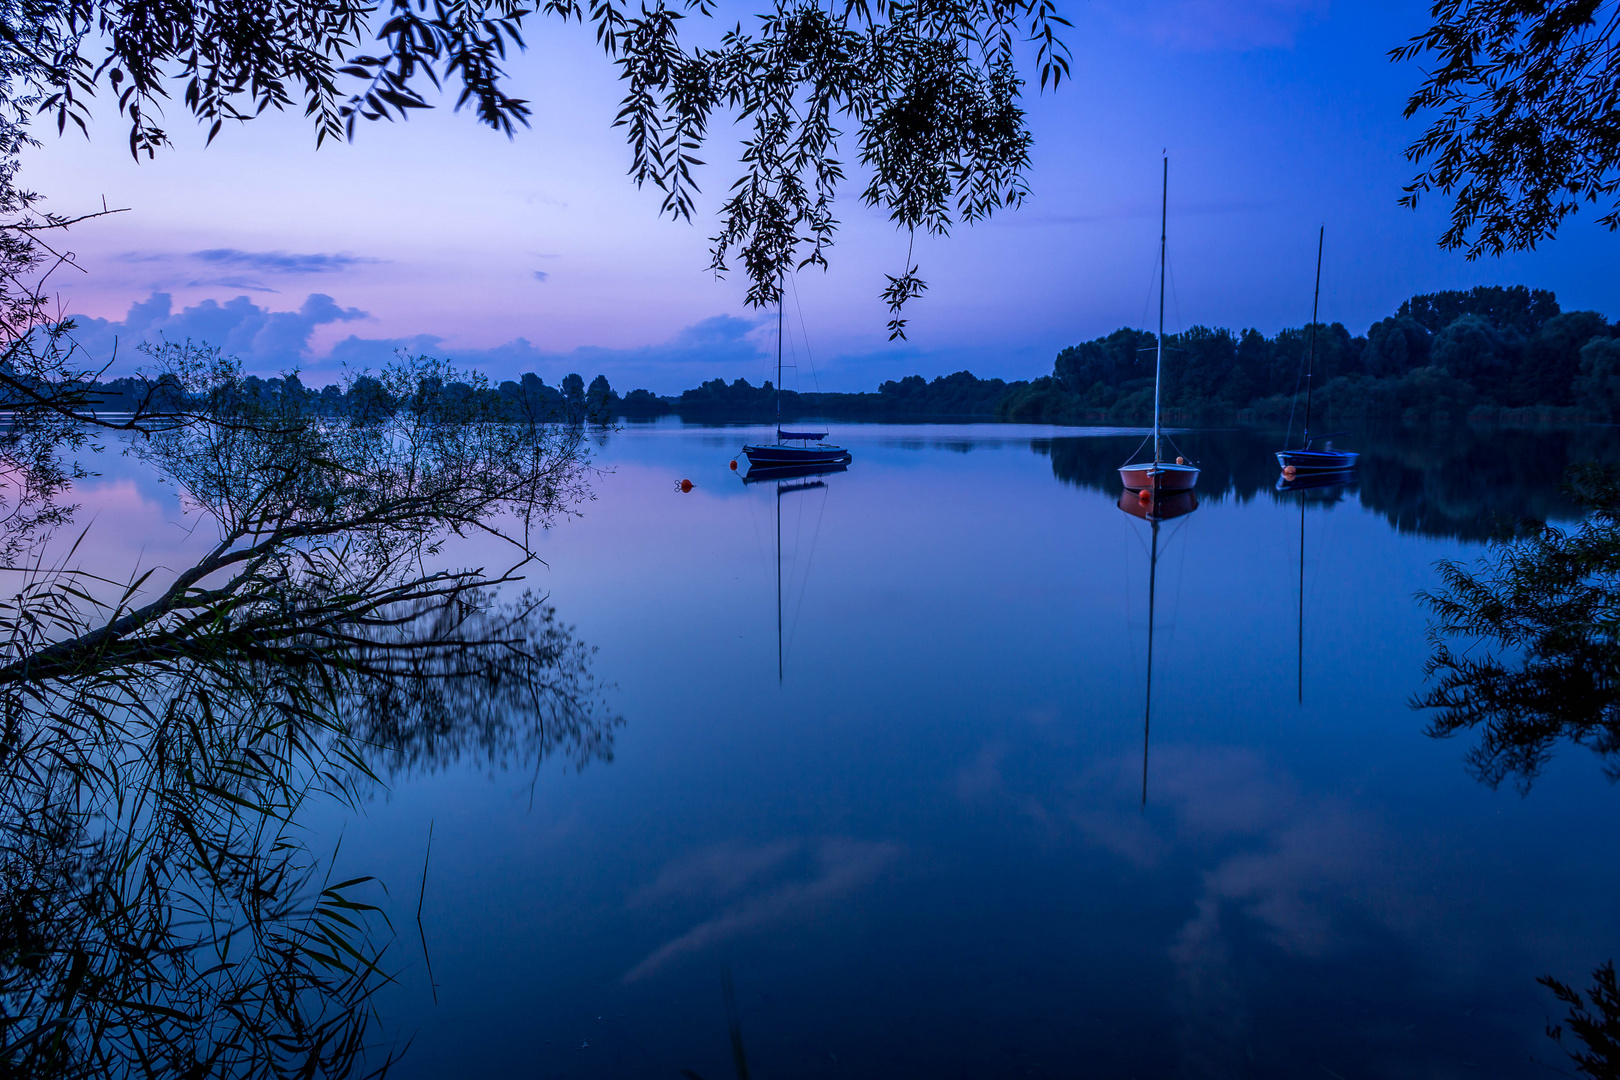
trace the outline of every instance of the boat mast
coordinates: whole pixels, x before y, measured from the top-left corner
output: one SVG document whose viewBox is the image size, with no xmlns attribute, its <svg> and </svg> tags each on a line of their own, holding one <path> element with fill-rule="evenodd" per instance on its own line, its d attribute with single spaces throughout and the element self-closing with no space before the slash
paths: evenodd
<svg viewBox="0 0 1620 1080">
<path fill-rule="evenodd" d="M 1161 462 L 1160 442 L 1160 386 L 1162 370 L 1165 306 L 1165 280 L 1167 275 L 1166 248 L 1167 195 L 1168 179 L 1168 159 L 1166 155 L 1163 160 L 1163 184 L 1161 208 L 1161 255 L 1160 260 L 1161 280 L 1155 380 L 1155 403 L 1153 440 L 1154 448 L 1154 465 Z M 1155 472 L 1155 484 L 1158 477 Z"/>
<path fill-rule="evenodd" d="M 781 406 L 783 358 L 783 333 L 784 299 L 781 289 L 779 289 L 778 347 L 776 389 L 776 420 L 778 439 L 780 443 Z"/>
<path fill-rule="evenodd" d="M 1310 332 L 1310 340 L 1307 371 L 1306 375 L 1307 401 L 1304 421 L 1303 444 L 1302 449 L 1308 449 L 1311 443 L 1308 434 L 1311 411 L 1311 402 L 1312 398 L 1315 342 L 1317 329 L 1323 244 L 1325 233 L 1325 225 L 1319 228 L 1319 244 L 1313 301 L 1313 311 Z"/>
</svg>

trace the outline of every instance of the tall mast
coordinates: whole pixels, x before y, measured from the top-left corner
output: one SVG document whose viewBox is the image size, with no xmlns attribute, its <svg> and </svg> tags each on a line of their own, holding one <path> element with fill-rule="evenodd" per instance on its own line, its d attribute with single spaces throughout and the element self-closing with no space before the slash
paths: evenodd
<svg viewBox="0 0 1620 1080">
<path fill-rule="evenodd" d="M 780 441 L 780 429 L 781 417 L 780 412 L 782 388 L 783 352 L 783 332 L 784 300 L 782 292 L 779 288 L 778 348 L 776 390 L 776 422 L 778 429 L 778 437 Z"/>
<path fill-rule="evenodd" d="M 1163 160 L 1163 184 L 1161 210 L 1161 256 L 1160 260 L 1161 280 L 1155 382 L 1155 403 L 1153 440 L 1155 466 L 1161 461 L 1160 444 L 1160 386 L 1162 371 L 1165 305 L 1165 279 L 1167 275 L 1166 250 L 1167 195 L 1168 181 L 1168 159 L 1166 155 Z"/>
<path fill-rule="evenodd" d="M 1319 244 L 1313 301 L 1313 311 L 1310 332 L 1310 340 L 1307 371 L 1306 375 L 1307 401 L 1304 421 L 1303 448 L 1309 449 L 1310 441 L 1308 434 L 1311 411 L 1311 403 L 1313 384 L 1312 379 L 1314 368 L 1314 354 L 1318 315 L 1322 258 L 1325 225 L 1319 228 Z"/>
</svg>

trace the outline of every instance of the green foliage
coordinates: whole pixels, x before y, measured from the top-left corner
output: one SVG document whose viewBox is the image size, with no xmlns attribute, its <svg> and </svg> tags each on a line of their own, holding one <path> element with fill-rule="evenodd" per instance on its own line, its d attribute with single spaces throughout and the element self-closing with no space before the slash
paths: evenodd
<svg viewBox="0 0 1620 1080">
<path fill-rule="evenodd" d="M 1581 347 L 1579 355 L 1579 375 L 1575 384 L 1576 397 L 1582 406 L 1609 420 L 1620 418 L 1620 338 L 1594 338 Z"/>
<path fill-rule="evenodd" d="M 887 418 L 922 417 L 990 417 L 1011 389 L 1025 385 L 996 379 L 982 380 L 965 371 L 928 380 L 915 375 L 882 383 L 877 393 L 801 393 L 784 390 L 779 399 L 783 419 L 806 417 Z M 776 416 L 777 395 L 770 381 L 757 388 L 740 378 L 727 385 L 723 379 L 710 380 L 681 394 L 670 407 L 682 416 L 697 419 L 762 419 Z"/>
<path fill-rule="evenodd" d="M 1373 323 L 1365 337 L 1353 337 L 1341 323 L 1316 327 L 1315 402 L 1319 415 L 1340 420 L 1462 418 L 1479 409 L 1582 407 L 1609 416 L 1607 399 L 1597 387 L 1604 375 L 1582 376 L 1582 350 L 1593 342 L 1595 364 L 1603 366 L 1602 342 L 1612 340 L 1610 323 L 1596 312 L 1561 312 L 1550 291 L 1495 287 L 1414 296 L 1394 315 Z M 1173 415 L 1189 419 L 1244 411 L 1268 421 L 1288 417 L 1296 388 L 1302 388 L 1311 328 L 1283 329 L 1272 339 L 1251 328 L 1237 335 L 1227 330 L 1197 326 L 1165 340 L 1163 402 Z M 1067 349 L 1057 356 L 1050 378 L 1038 379 L 1002 401 L 996 414 L 1006 419 L 1036 422 L 1133 422 L 1151 416 L 1155 339 L 1150 333 L 1126 329 Z"/>
<path fill-rule="evenodd" d="M 525 48 L 524 29 L 540 19 L 587 23 L 626 88 L 615 125 L 623 127 L 632 153 L 631 178 L 664 192 L 663 212 L 688 220 L 693 214 L 697 169 L 716 112 L 728 114 L 744 126 L 739 175 L 728 189 L 710 268 L 721 273 L 739 256 L 748 275 L 750 304 L 775 304 L 785 274 L 804 265 L 824 265 L 837 225 L 831 207 L 844 174 L 843 125 L 851 125 L 868 181 L 862 200 L 886 211 L 901 230 L 940 233 L 1022 202 L 1031 141 L 1020 106 L 1022 44 L 1032 40 L 1041 87 L 1057 85 L 1068 73 L 1068 52 L 1058 34 L 1067 24 L 1050 0 L 950 0 L 933 4 L 851 2 L 824 8 L 801 0 L 780 0 L 745 29 L 739 22 L 712 47 L 682 40 L 683 20 L 714 14 L 708 0 L 635 6 L 620 0 L 548 0 L 530 7 L 507 0 L 392 0 L 379 6 L 366 0 L 272 1 L 249 8 L 179 0 L 158 10 L 127 0 L 25 0 L 0 19 L 0 67 L 61 130 L 71 123 L 88 132 L 94 95 L 109 90 L 128 125 L 131 153 L 151 155 L 171 140 L 160 119 L 177 106 L 205 125 L 211 142 L 228 122 L 244 123 L 268 111 L 299 109 L 314 122 L 317 142 L 354 136 L 357 120 L 400 119 L 430 106 L 427 94 L 458 81 L 457 108 L 469 106 L 481 123 L 510 136 L 531 119 L 531 103 L 505 93 L 507 50 Z M 895 314 L 923 286 L 910 262 L 886 295 Z"/>
<path fill-rule="evenodd" d="M 1522 334 L 1532 333 L 1560 312 L 1560 307 L 1552 291 L 1516 286 L 1477 286 L 1468 291 L 1452 290 L 1417 295 L 1402 303 L 1396 315 L 1411 318 L 1429 332 L 1437 333 L 1464 315 L 1476 315 L 1494 327 L 1515 330 Z"/>
<path fill-rule="evenodd" d="M 1469 258 L 1531 248 L 1554 235 L 1562 220 L 1584 203 L 1611 202 L 1598 221 L 1613 230 L 1620 221 L 1620 130 L 1613 121 L 1617 76 L 1615 53 L 1619 8 L 1612 0 L 1440 0 L 1432 6 L 1433 25 L 1390 54 L 1392 59 L 1424 63 L 1424 81 L 1408 100 L 1405 116 L 1429 115 L 1429 127 L 1407 150 L 1408 159 L 1425 167 L 1406 188 L 1403 204 L 1414 208 L 1425 192 L 1455 195 L 1450 224 L 1440 241 L 1444 248 L 1465 250 Z"/>
</svg>

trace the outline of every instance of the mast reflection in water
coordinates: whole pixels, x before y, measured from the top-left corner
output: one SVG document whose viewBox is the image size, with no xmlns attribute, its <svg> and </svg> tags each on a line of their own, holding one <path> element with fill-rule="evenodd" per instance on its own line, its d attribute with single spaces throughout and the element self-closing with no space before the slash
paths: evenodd
<svg viewBox="0 0 1620 1080">
<path fill-rule="evenodd" d="M 1157 566 L 1160 548 L 1159 532 L 1162 522 L 1182 517 L 1197 509 L 1196 495 L 1189 490 L 1155 494 L 1152 489 L 1139 492 L 1124 490 L 1118 501 L 1119 508 L 1133 517 L 1148 521 L 1150 529 L 1148 613 L 1148 632 L 1144 718 L 1141 803 L 1144 808 L 1147 800 L 1148 765 L 1151 716 Z"/>
<path fill-rule="evenodd" d="M 1305 513 L 1307 504 L 1312 502 L 1329 505 L 1339 502 L 1344 496 L 1348 485 L 1354 482 L 1354 470 L 1340 470 L 1326 473 L 1302 474 L 1290 479 L 1285 475 L 1279 477 L 1275 488 L 1281 493 L 1292 493 L 1300 506 L 1297 607 L 1296 697 L 1298 705 L 1303 703 L 1303 668 L 1305 561 Z"/>
<path fill-rule="evenodd" d="M 741 478 L 745 485 L 769 482 L 776 483 L 775 542 L 776 618 L 778 645 L 778 666 L 779 684 L 785 679 L 785 662 L 783 612 L 783 576 L 781 503 L 784 495 L 827 488 L 825 481 L 815 478 L 847 471 L 848 462 L 841 462 L 803 465 L 752 467 Z"/>
</svg>

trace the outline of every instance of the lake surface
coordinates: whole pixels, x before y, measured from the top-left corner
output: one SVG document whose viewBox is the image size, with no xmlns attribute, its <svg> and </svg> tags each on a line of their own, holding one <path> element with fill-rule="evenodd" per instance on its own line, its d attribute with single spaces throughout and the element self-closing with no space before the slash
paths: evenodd
<svg viewBox="0 0 1620 1080">
<path fill-rule="evenodd" d="M 854 464 L 813 484 L 744 484 L 727 464 L 760 431 L 658 425 L 610 433 L 597 451 L 596 500 L 542 541 L 547 565 L 530 576 L 595 653 L 612 760 L 560 746 L 543 758 L 476 754 L 400 769 L 359 815 L 322 812 L 310 820 L 317 849 L 342 839 L 341 868 L 386 882 L 399 981 L 374 1000 L 388 1040 L 412 1041 L 392 1075 L 407 1077 L 734 1077 L 722 979 L 729 974 L 750 1076 L 1424 1077 L 1544 1075 L 1568 1062 L 1542 1030 L 1564 1012 L 1535 979 L 1547 973 L 1576 984 L 1620 949 L 1620 796 L 1591 751 L 1563 745 L 1527 792 L 1480 783 L 1464 763 L 1469 738 L 1432 739 L 1409 700 L 1425 686 L 1427 610 L 1413 594 L 1437 587 L 1436 560 L 1476 558 L 1496 524 L 1526 515 L 1574 518 L 1558 487 L 1567 463 L 1619 455 L 1613 432 L 1370 434 L 1340 440 L 1367 453 L 1356 485 L 1298 494 L 1275 491 L 1274 435 L 1178 432 L 1177 442 L 1205 465 L 1197 510 L 1157 527 L 1121 509 L 1115 470 L 1142 435 L 1003 426 L 838 426 Z M 170 507 L 145 480 L 124 479 L 86 497 L 153 536 L 161 549 Z M 1150 572 L 1154 605 L 1151 722 L 1146 731 Z"/>
</svg>

